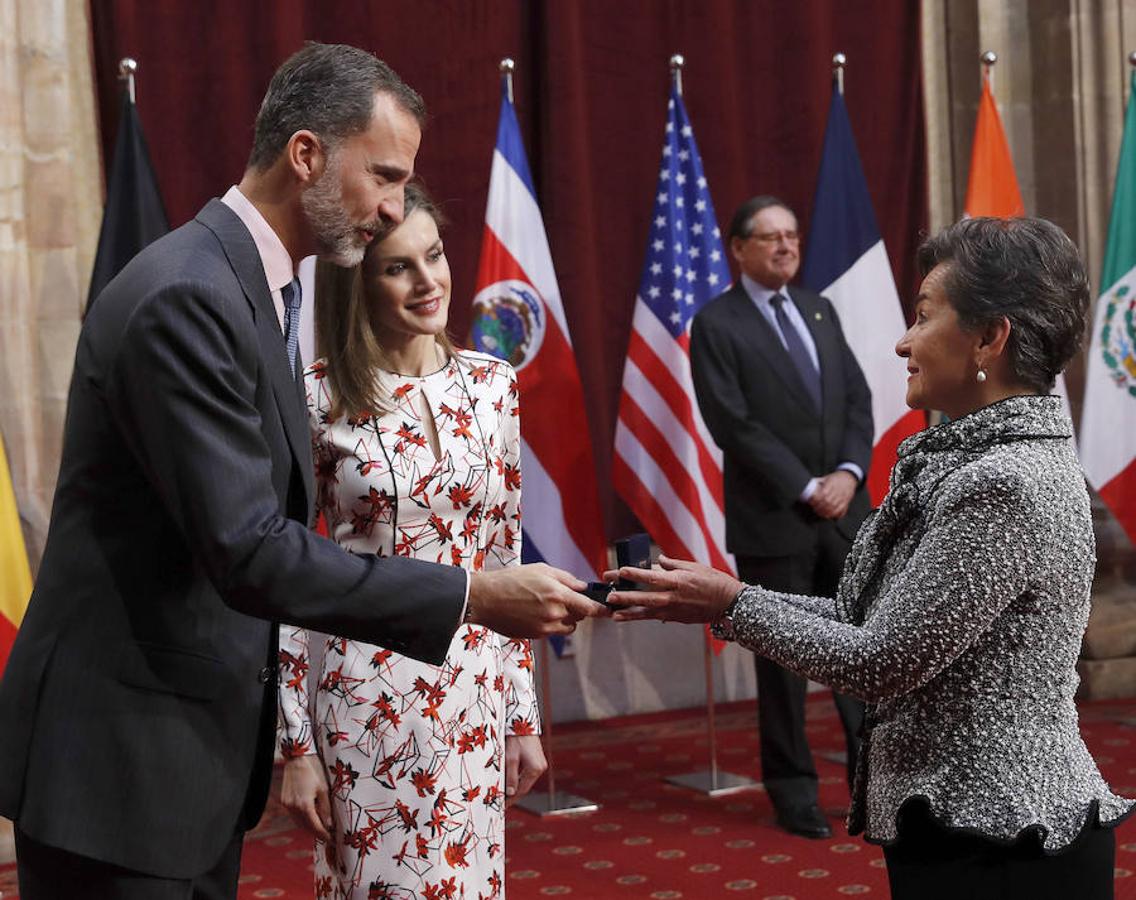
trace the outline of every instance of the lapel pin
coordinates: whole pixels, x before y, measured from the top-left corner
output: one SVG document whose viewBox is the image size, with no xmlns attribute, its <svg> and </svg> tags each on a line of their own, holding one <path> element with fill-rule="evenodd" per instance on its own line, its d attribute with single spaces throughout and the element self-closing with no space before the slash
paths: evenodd
<svg viewBox="0 0 1136 900">
<path fill-rule="evenodd" d="M 815 320 L 817 321 L 821 321 L 822 319 L 822 313 L 818 311 L 814 313 Z"/>
</svg>

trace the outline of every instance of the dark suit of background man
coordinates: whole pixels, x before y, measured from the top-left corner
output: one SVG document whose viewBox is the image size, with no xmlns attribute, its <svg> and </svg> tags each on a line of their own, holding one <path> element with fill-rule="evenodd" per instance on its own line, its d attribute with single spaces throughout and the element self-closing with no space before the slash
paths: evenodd
<svg viewBox="0 0 1136 900">
<path fill-rule="evenodd" d="M 844 337 L 831 302 L 809 291 L 787 285 L 797 273 L 800 259 L 797 219 L 790 209 L 773 197 L 756 197 L 739 207 L 729 230 L 730 249 L 742 272 L 739 281 L 701 310 L 693 321 L 690 354 L 696 393 L 703 418 L 724 455 L 727 548 L 736 556 L 741 580 L 780 591 L 833 597 L 850 542 L 870 506 L 863 485 L 874 439 L 869 388 Z M 756 657 L 762 776 L 782 828 L 805 837 L 828 837 L 832 831 L 817 805 L 817 777 L 804 730 L 805 680 L 765 658 Z M 845 729 L 851 773 L 863 709 L 859 702 L 836 694 L 835 700 Z"/>
<path fill-rule="evenodd" d="M 463 618 L 518 637 L 571 632 L 576 620 L 602 608 L 569 589 L 583 584 L 547 566 L 468 575 L 460 568 L 350 554 L 309 531 L 312 479 L 309 435 L 295 348 L 295 264 L 311 252 L 344 265 L 357 264 L 375 233 L 402 220 L 403 187 L 412 174 L 424 113 L 421 99 L 377 58 L 348 46 L 308 45 L 277 71 L 258 115 L 253 153 L 240 184 L 134 259 L 94 303 L 80 336 L 70 394 L 60 477 L 42 569 L 0 688 L 0 811 L 15 821 L 22 898 L 235 898 L 242 836 L 263 811 L 270 781 L 276 705 L 274 684 L 278 620 L 376 643 L 437 665 Z"/>
</svg>

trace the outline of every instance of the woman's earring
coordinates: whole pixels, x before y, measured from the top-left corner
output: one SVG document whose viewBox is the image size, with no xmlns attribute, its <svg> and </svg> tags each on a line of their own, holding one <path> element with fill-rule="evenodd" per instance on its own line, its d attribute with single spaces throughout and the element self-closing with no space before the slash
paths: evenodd
<svg viewBox="0 0 1136 900">
<path fill-rule="evenodd" d="M 987 375 L 983 368 L 979 368 L 976 374 L 976 381 L 980 384 L 984 383 L 987 379 Z"/>
</svg>

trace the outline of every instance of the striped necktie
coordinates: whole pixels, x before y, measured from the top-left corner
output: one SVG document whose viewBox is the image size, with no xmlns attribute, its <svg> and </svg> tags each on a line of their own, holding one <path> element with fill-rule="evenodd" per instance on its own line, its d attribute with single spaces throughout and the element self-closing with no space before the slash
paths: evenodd
<svg viewBox="0 0 1136 900">
<path fill-rule="evenodd" d="M 822 409 L 822 392 L 819 372 L 810 355 L 799 333 L 790 321 L 784 308 L 787 299 L 783 294 L 777 293 L 771 299 L 777 324 L 782 334 L 789 355 L 818 412 Z"/>
<path fill-rule="evenodd" d="M 294 279 L 280 290 L 284 308 L 284 320 L 283 325 L 289 362 L 294 374 L 296 368 L 298 352 L 300 317 L 300 312 L 302 301 L 302 291 L 298 277 Z"/>
</svg>

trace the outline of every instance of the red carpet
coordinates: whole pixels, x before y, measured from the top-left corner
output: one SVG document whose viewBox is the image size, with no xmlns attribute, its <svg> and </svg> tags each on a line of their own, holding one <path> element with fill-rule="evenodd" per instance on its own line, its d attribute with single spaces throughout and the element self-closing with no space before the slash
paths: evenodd
<svg viewBox="0 0 1136 900">
<path fill-rule="evenodd" d="M 888 897 L 881 850 L 845 834 L 840 816 L 848 800 L 841 763 L 819 758 L 822 804 L 831 817 L 835 837 L 824 842 L 789 837 L 774 826 L 768 800 L 760 789 L 712 800 L 694 792 L 666 784 L 660 778 L 704 768 L 706 756 L 704 721 L 696 710 L 562 726 L 556 730 L 557 787 L 590 797 L 604 806 L 598 813 L 541 819 L 525 811 L 511 811 L 508 818 L 507 887 L 509 900 L 564 896 L 601 900 L 608 898 L 700 899 L 737 896 L 765 900 L 806 900 L 855 896 Z M 246 843 L 240 900 L 312 898 L 310 839 L 293 827 L 274 799 L 262 823 Z M 1091 704 L 1082 708 L 1082 730 L 1108 781 L 1122 795 L 1136 796 L 1136 701 Z M 721 765 L 740 774 L 756 775 L 757 737 L 751 703 L 722 706 L 718 715 Z M 841 749 L 840 727 L 827 694 L 810 697 L 808 731 L 814 750 L 830 754 Z M 1118 900 L 1136 900 L 1136 817 L 1118 830 L 1116 894 Z M 0 871 L 0 887 L 6 900 L 16 896 L 13 870 Z"/>
</svg>

